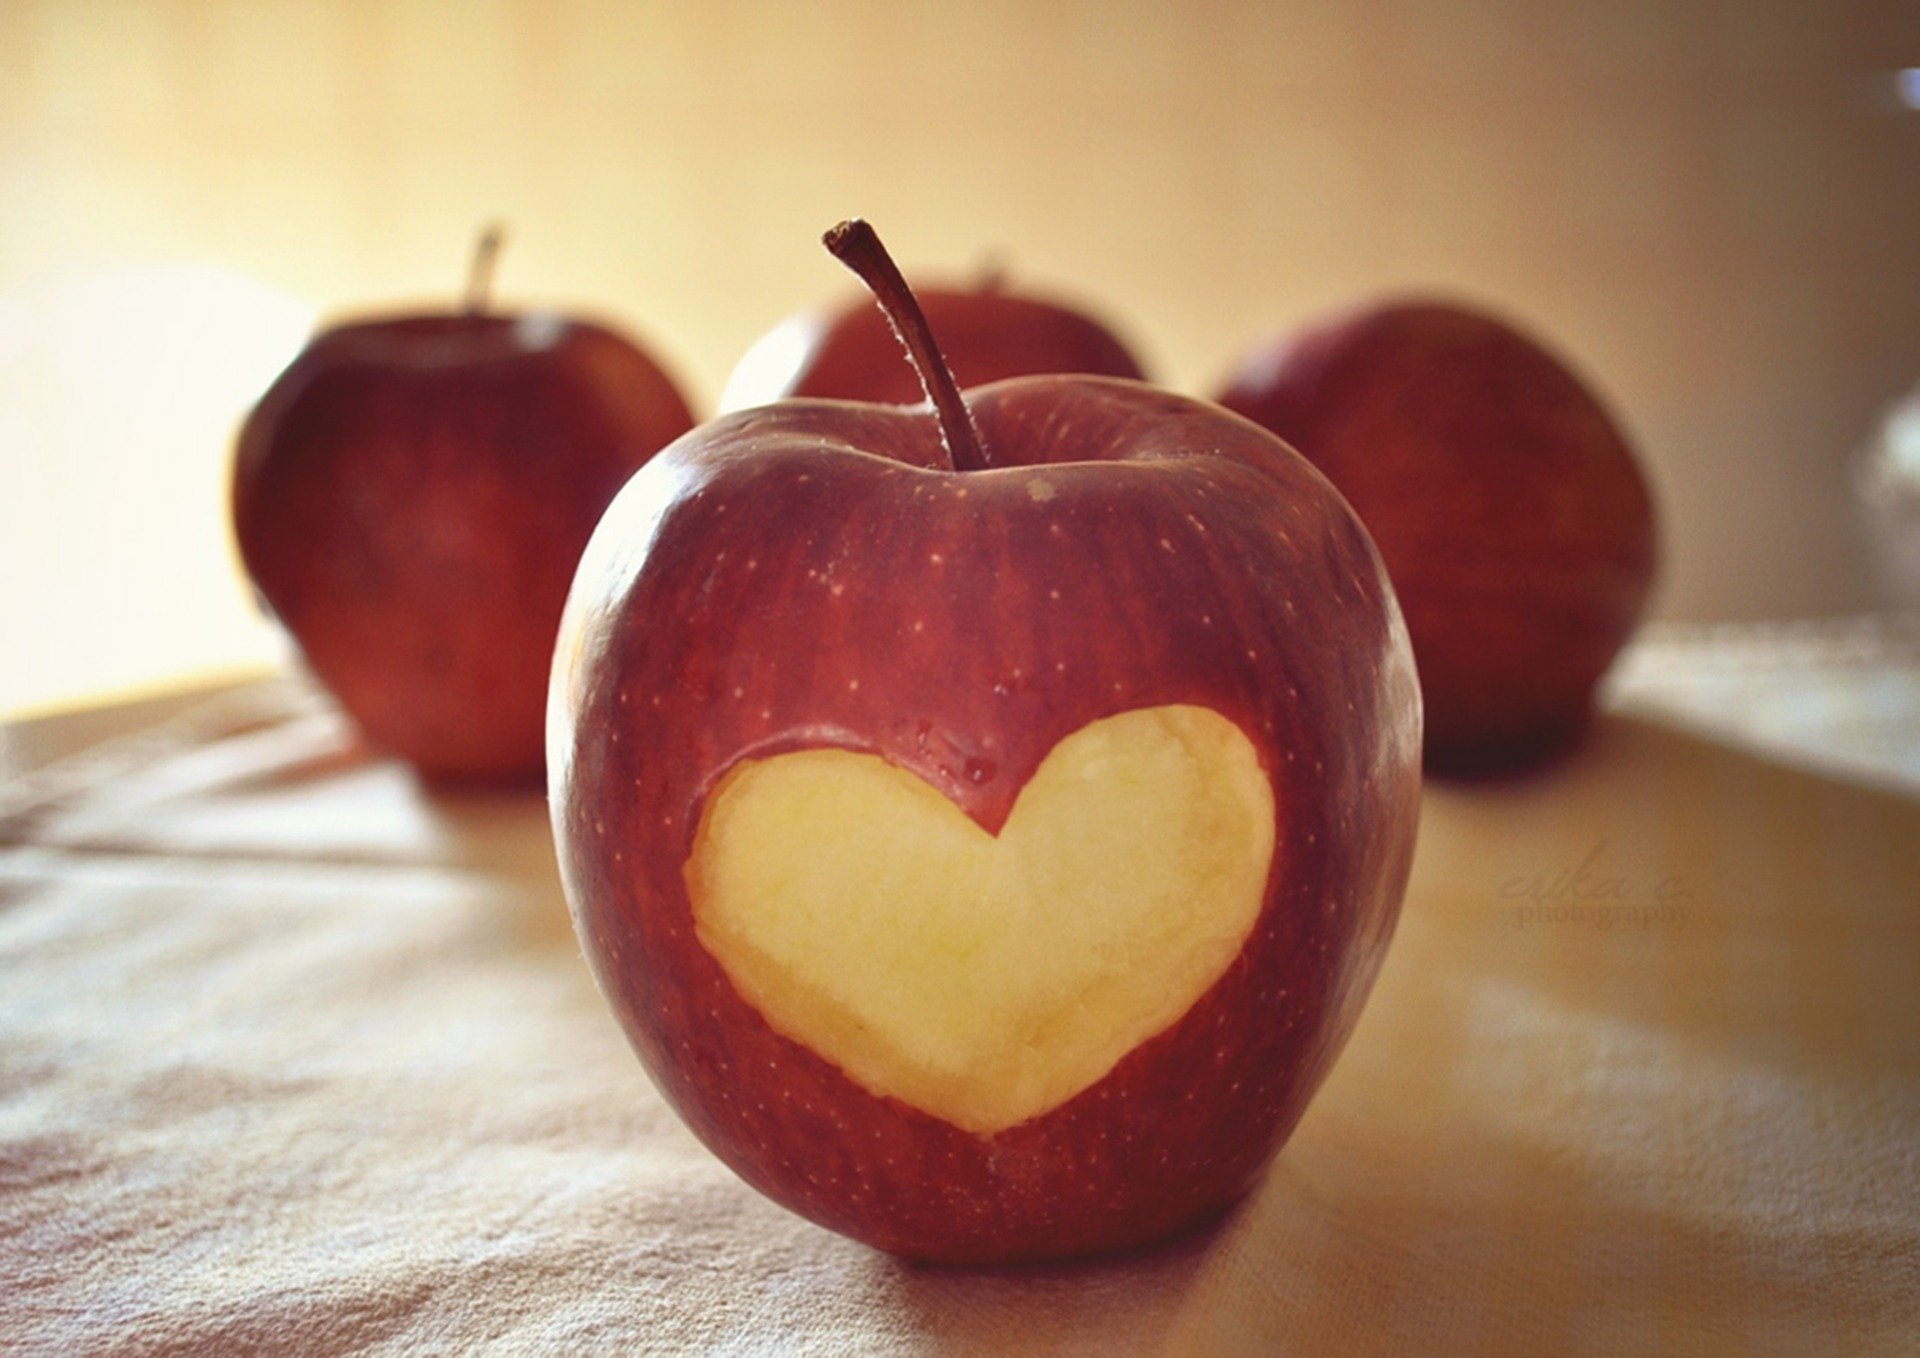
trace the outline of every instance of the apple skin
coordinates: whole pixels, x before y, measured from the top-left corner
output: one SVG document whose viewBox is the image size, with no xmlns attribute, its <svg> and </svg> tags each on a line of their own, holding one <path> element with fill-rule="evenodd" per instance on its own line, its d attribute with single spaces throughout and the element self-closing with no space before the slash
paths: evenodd
<svg viewBox="0 0 1920 1358">
<path fill-rule="evenodd" d="M 596 522 L 625 481 L 648 457 L 692 426 L 692 415 L 670 379 L 630 341 L 599 324 L 536 314 L 415 314 L 346 324 L 321 332 L 269 389 L 240 432 L 232 486 L 232 515 L 242 560 L 263 597 L 297 641 L 311 667 L 370 738 L 436 779 L 537 782 L 544 769 L 544 705 L 553 644 L 571 575 Z"/>
<path fill-rule="evenodd" d="M 1421 676 L 1429 767 L 1441 772 L 1491 772 L 1536 762 L 1568 746 L 1591 717 L 1596 686 L 1640 622 L 1656 576 L 1658 555 L 1653 499 L 1634 453 L 1607 410 L 1562 362 L 1515 328 L 1482 313 L 1441 302 L 1406 301 L 1368 307 L 1314 324 L 1257 350 L 1233 377 L 1219 400 L 1294 445 L 1340 489 L 1374 536 L 1404 610 Z"/>
<path fill-rule="evenodd" d="M 1011 377 L 1055 373 L 1074 373 L 1141 379 L 1144 370 L 1126 346 L 1103 323 L 1063 303 L 986 287 L 972 289 L 917 287 L 913 290 L 959 386 L 970 388 Z M 881 310 L 864 294 L 835 311 L 806 313 L 789 319 L 757 343 L 740 362 L 726 385 L 720 407 L 730 412 L 797 396 L 912 405 L 924 399 L 920 381 Z"/>
<path fill-rule="evenodd" d="M 597 981 L 660 1089 L 707 1145 L 757 1189 L 816 1222 L 897 1254 L 934 1262 L 993 1263 L 1111 1253 L 1159 1240 L 1214 1218 L 1248 1190 L 1289 1133 L 1353 1025 L 1388 944 L 1406 879 L 1418 816 L 1420 707 L 1410 650 L 1387 579 L 1365 531 L 1323 478 L 1275 438 L 1215 407 L 1123 380 L 1035 376 L 966 393 L 991 464 L 980 472 L 948 471 L 930 410 L 802 399 L 719 418 L 680 440 L 636 476 L 596 531 L 570 598 L 556 660 L 549 732 L 550 788 L 561 867 L 576 926 Z M 1277 843 L 1265 897 L 1242 952 L 1188 1012 L 1062 1106 L 987 1137 L 859 1087 L 836 1066 L 769 1027 L 697 939 L 683 873 L 706 799 L 738 761 L 823 745 L 878 755 L 930 783 L 991 834 L 1052 747 L 1090 722 L 1138 707 L 1202 704 L 1233 720 L 1254 744 L 1275 788 Z"/>
</svg>

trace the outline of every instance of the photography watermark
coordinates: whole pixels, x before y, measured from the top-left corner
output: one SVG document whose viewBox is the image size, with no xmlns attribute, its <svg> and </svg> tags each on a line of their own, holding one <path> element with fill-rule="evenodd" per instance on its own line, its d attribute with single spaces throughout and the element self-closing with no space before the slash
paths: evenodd
<svg viewBox="0 0 1920 1358">
<path fill-rule="evenodd" d="M 1498 894 L 1516 929 L 1542 924 L 1570 924 L 1590 927 L 1603 932 L 1618 928 L 1680 927 L 1685 925 L 1692 893 L 1682 879 L 1671 875 L 1647 882 L 1608 862 L 1609 841 L 1601 840 L 1572 868 L 1549 873 L 1513 876 L 1502 882 Z"/>
</svg>

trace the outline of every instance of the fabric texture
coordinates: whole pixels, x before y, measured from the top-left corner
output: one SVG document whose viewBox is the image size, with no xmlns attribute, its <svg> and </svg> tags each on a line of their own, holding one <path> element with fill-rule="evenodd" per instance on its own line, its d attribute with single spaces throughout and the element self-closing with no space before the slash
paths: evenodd
<svg viewBox="0 0 1920 1358">
<path fill-rule="evenodd" d="M 0 1351 L 23 1353 L 449 1352 L 988 1353 L 1895 1353 L 1920 1344 L 1920 804 L 1895 775 L 1864 782 L 1737 748 L 1725 733 L 1739 691 L 1698 680 L 1726 670 L 1723 639 L 1668 637 L 1636 657 L 1610 714 L 1571 758 L 1529 777 L 1429 788 L 1414 878 L 1387 965 L 1356 1035 L 1262 1187 L 1221 1227 L 1138 1258 L 1028 1271 L 912 1267 L 825 1232 L 763 1200 L 704 1151 L 654 1092 L 592 985 L 570 930 L 540 798 L 435 794 L 361 747 L 325 701 L 294 679 L 248 685 L 0 784 Z M 1870 750 L 1896 773 L 1920 714 L 1894 705 Z M 1860 661 L 1894 682 L 1915 657 L 1892 644 Z"/>
</svg>

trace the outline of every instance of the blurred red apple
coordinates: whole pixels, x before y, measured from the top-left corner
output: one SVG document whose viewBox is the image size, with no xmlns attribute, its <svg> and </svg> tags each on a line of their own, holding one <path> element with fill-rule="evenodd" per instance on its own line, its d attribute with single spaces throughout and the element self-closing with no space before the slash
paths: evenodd
<svg viewBox="0 0 1920 1358">
<path fill-rule="evenodd" d="M 1406 614 L 1425 700 L 1427 760 L 1434 769 L 1465 772 L 1516 766 L 1549 755 L 1569 742 L 1590 716 L 1595 687 L 1644 614 L 1656 571 L 1655 510 L 1638 462 L 1618 426 L 1584 384 L 1539 344 L 1497 319 L 1449 304 L 1405 302 L 1370 307 L 1319 322 L 1257 350 L 1232 379 L 1220 401 L 1289 441 L 1333 481 L 1373 534 Z"/>
<path fill-rule="evenodd" d="M 341 324 L 320 333 L 276 381 L 242 427 L 234 470 L 232 513 L 241 556 L 260 593 L 299 644 L 310 666 L 372 740 L 437 778 L 537 781 L 543 768 L 543 709 L 552 648 L 569 581 L 595 522 L 631 473 L 693 422 L 674 384 L 633 342 L 600 325 L 549 313 L 501 314 L 478 305 L 482 281 L 465 313 L 408 314 Z M 480 279 L 492 246 L 483 245 Z"/>
<path fill-rule="evenodd" d="M 970 288 L 916 286 L 915 296 L 959 385 L 970 387 L 1010 377 L 1051 373 L 1080 373 L 1140 379 L 1144 371 L 1125 345 L 1100 321 L 1060 301 L 1009 291 L 995 272 Z M 721 410 L 732 411 L 797 396 L 913 405 L 924 398 L 915 370 L 901 360 L 900 345 L 885 314 L 860 295 L 836 309 L 803 313 L 787 320 L 756 342 L 736 367 L 723 392 Z"/>
<path fill-rule="evenodd" d="M 879 1247 L 921 1259 L 984 1262 L 1083 1255 L 1140 1246 L 1216 1216 L 1251 1185 L 1288 1135 L 1355 1022 L 1396 921 L 1418 819 L 1420 711 L 1410 652 L 1386 577 L 1362 527 L 1322 477 L 1271 435 L 1214 407 L 1121 379 L 1041 375 L 958 392 L 910 295 L 865 224 L 845 223 L 827 238 L 896 316 L 934 399 L 924 408 L 800 399 L 718 418 L 677 442 L 634 478 L 595 533 L 572 592 L 556 658 L 549 747 L 553 815 L 566 887 L 588 962 L 654 1079 L 702 1140 L 753 1185 L 801 1214 Z"/>
</svg>

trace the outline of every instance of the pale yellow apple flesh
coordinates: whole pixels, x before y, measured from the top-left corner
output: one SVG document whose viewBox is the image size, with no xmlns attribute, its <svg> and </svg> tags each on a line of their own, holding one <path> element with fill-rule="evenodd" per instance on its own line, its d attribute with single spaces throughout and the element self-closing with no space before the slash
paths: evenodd
<svg viewBox="0 0 1920 1358">
<path fill-rule="evenodd" d="M 685 871 L 698 936 L 741 994 L 773 1028 L 833 1063 L 858 1084 L 981 1135 L 994 1133 L 1054 1109 L 1103 1078 L 1124 1055 L 1183 1016 L 1239 954 L 1261 908 L 1275 851 L 1275 796 L 1252 743 L 1234 723 L 1206 707 L 1174 705 L 1135 710 L 1091 723 L 1058 742 L 1023 790 L 999 837 L 990 836 L 929 784 L 877 756 L 817 748 L 741 763 L 710 796 Z"/>
</svg>

